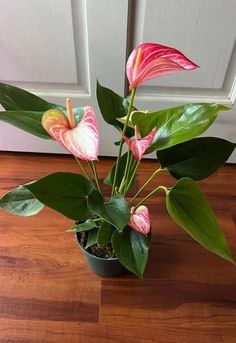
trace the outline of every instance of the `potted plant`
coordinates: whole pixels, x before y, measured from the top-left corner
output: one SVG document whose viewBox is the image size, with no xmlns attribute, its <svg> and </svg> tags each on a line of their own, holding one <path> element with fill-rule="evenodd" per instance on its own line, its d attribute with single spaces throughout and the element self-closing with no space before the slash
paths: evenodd
<svg viewBox="0 0 236 343">
<path fill-rule="evenodd" d="M 149 211 L 145 203 L 147 199 L 161 192 L 165 193 L 167 211 L 175 222 L 205 248 L 226 260 L 235 264 L 226 240 L 213 213 L 196 181 L 206 178 L 223 165 L 235 148 L 235 144 L 219 138 L 211 137 L 197 137 L 207 130 L 216 118 L 219 111 L 228 111 L 227 107 L 214 103 L 192 103 L 153 112 L 139 110 L 133 106 L 137 87 L 147 80 L 178 71 L 194 69 L 198 66 L 176 49 L 153 43 L 143 43 L 133 50 L 128 60 L 126 70 L 131 93 L 129 101 L 97 83 L 97 99 L 104 120 L 120 131 L 120 140 L 117 144 L 118 154 L 117 160 L 103 182 L 110 186 L 111 192 L 109 199 L 104 197 L 99 180 L 96 167 L 99 149 L 99 131 L 93 107 L 73 108 L 69 98 L 66 102 L 66 107 L 48 102 L 24 90 L 5 84 L 0 84 L 0 102 L 6 111 L 0 112 L 0 119 L 44 139 L 54 139 L 75 157 L 83 175 L 63 172 L 50 174 L 40 179 L 15 188 L 3 196 L 0 201 L 0 206 L 5 210 L 16 215 L 29 216 L 37 214 L 46 205 L 73 220 L 75 224 L 68 230 L 75 232 L 79 243 L 92 269 L 100 275 L 113 276 L 128 270 L 142 278 L 147 263 L 151 229 Z M 143 156 L 155 152 L 160 164 L 129 202 L 126 194 L 132 186 Z M 170 173 L 176 181 L 171 188 L 158 184 L 158 174 L 162 172 Z M 143 191 L 150 181 L 156 179 L 157 185 L 149 194 L 142 198 Z"/>
</svg>

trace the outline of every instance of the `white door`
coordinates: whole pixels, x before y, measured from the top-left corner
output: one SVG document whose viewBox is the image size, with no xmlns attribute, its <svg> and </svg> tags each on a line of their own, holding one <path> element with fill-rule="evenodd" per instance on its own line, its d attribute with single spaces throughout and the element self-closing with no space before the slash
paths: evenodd
<svg viewBox="0 0 236 343">
<path fill-rule="evenodd" d="M 136 105 L 141 109 L 155 110 L 162 107 L 169 107 L 188 102 L 216 102 L 233 107 L 236 95 L 235 70 L 236 72 L 235 24 L 236 0 L 98 0 L 0 0 L 0 81 L 22 87 L 52 102 L 64 104 L 67 96 L 71 97 L 75 106 L 93 105 L 98 113 L 101 133 L 101 155 L 114 155 L 117 149 L 112 143 L 116 137 L 116 131 L 103 122 L 96 104 L 95 93 L 96 79 L 121 95 L 127 95 L 127 85 L 124 72 L 127 57 L 135 46 L 144 41 L 155 42 L 177 48 L 202 67 L 192 72 L 184 72 L 150 81 L 140 87 L 136 99 Z M 8 125 L 0 122 L 0 150 L 48 152 L 62 152 L 56 143 L 42 140 Z M 214 135 L 234 141 L 236 120 L 235 109 L 228 112 L 223 112 L 206 135 Z M 236 162 L 236 154 L 229 160 Z"/>
</svg>

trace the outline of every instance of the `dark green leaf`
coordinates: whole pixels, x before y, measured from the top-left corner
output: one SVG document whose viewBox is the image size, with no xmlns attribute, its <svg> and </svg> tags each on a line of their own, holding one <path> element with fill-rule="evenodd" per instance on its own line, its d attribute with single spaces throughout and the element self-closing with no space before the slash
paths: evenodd
<svg viewBox="0 0 236 343">
<path fill-rule="evenodd" d="M 92 229 L 96 227 L 96 223 L 91 219 L 89 219 L 84 222 L 76 225 L 69 229 L 68 231 L 75 232 L 87 231 Z"/>
<path fill-rule="evenodd" d="M 130 215 L 130 211 L 128 206 L 125 200 L 122 196 L 116 196 L 112 198 L 108 203 L 104 203 L 104 199 L 98 191 L 94 190 L 88 197 L 88 207 L 91 212 L 99 216 L 109 223 L 116 227 L 120 232 L 127 225 Z"/>
<path fill-rule="evenodd" d="M 97 237 L 97 243 L 101 245 L 105 246 L 111 242 L 111 238 L 113 233 L 115 229 L 111 224 L 105 221 L 104 220 L 100 228 L 99 229 Z"/>
<path fill-rule="evenodd" d="M 223 139 L 212 137 L 204 137 L 198 138 L 174 146 L 163 150 L 157 151 L 157 157 L 163 168 L 167 168 L 170 173 L 177 179 L 184 177 L 190 177 L 195 180 L 200 180 L 206 178 L 222 166 L 227 160 L 233 151 L 236 145 L 235 144 Z"/>
<path fill-rule="evenodd" d="M 84 177 L 78 174 L 68 173 L 62 173 L 58 172 L 47 176 L 33 183 L 25 185 L 24 186 L 32 192 L 36 198 L 44 204 L 53 209 L 61 213 L 67 217 L 71 219 L 78 220 L 84 220 L 88 219 L 91 215 L 87 207 L 87 196 L 92 192 L 93 188 L 93 184 Z"/>
<path fill-rule="evenodd" d="M 50 109 L 55 108 L 63 111 L 64 107 L 56 104 L 50 103 L 39 97 L 31 93 L 17 87 L 6 84 L 0 83 L 0 103 L 4 108 L 5 110 L 10 111 L 29 111 L 44 112 Z"/>
<path fill-rule="evenodd" d="M 234 261 L 224 236 L 217 222 L 213 212 L 207 203 L 203 193 L 192 179 L 188 178 L 183 178 L 177 182 L 175 186 L 168 192 L 166 201 L 167 209 L 170 215 L 174 220 L 178 224 L 199 243 L 205 248 L 226 260 L 234 263 Z"/>
<path fill-rule="evenodd" d="M 135 113 L 132 117 L 132 123 L 137 126 L 142 136 L 148 135 L 155 126 L 158 130 L 157 133 L 150 148 L 147 151 L 147 153 L 157 150 L 161 150 L 189 140 L 203 133 L 215 120 L 219 111 L 225 111 L 229 109 L 224 106 L 213 103 L 197 103 L 195 104 L 188 104 L 151 113 Z"/>
<path fill-rule="evenodd" d="M 126 167 L 127 154 L 128 156 L 127 151 L 121 158 L 119 164 L 116 181 L 116 187 L 120 187 L 119 186 L 124 175 L 125 165 Z M 104 180 L 104 183 L 108 185 L 112 185 L 114 180 L 115 169 L 116 167 L 116 163 L 114 163 L 110 172 L 106 177 Z M 131 167 L 129 173 L 127 177 L 127 182 L 129 183 L 134 171 L 136 166 L 135 159 L 132 154 L 131 157 Z M 133 178 L 133 183 L 132 181 L 130 188 L 133 185 L 135 178 Z"/>
<path fill-rule="evenodd" d="M 107 123 L 112 125 L 119 130 L 123 130 L 123 124 L 116 119 L 116 118 L 120 118 L 126 115 L 128 111 L 128 107 L 129 105 L 128 101 L 111 90 L 107 88 L 103 87 L 97 81 L 97 99 L 100 110 L 102 115 L 104 119 Z M 131 128 L 127 128 L 126 134 L 127 138 L 133 136 L 133 129 Z"/>
<path fill-rule="evenodd" d="M 41 124 L 41 120 L 43 115 L 43 112 L 26 111 L 4 111 L 0 112 L 0 120 L 1 120 L 17 127 L 25 131 L 44 139 L 49 139 L 51 138 L 47 132 L 44 129 Z"/>
<path fill-rule="evenodd" d="M 36 199 L 32 193 L 27 189 L 21 186 L 5 194 L 0 200 L 0 207 L 4 209 L 6 211 L 15 215 L 24 216 L 32 216 L 36 214 L 42 210 L 44 206 L 40 201 Z"/>
<path fill-rule="evenodd" d="M 86 249 L 93 245 L 97 243 L 97 239 L 98 229 L 96 228 L 93 229 L 88 232 L 88 234 L 87 243 L 85 249 Z"/>
<path fill-rule="evenodd" d="M 144 235 L 127 227 L 122 233 L 115 231 L 112 237 L 112 245 L 117 257 L 122 264 L 129 270 L 138 276 L 142 278 L 148 259 L 148 254 L 150 242 L 150 233 L 147 237 Z"/>
</svg>

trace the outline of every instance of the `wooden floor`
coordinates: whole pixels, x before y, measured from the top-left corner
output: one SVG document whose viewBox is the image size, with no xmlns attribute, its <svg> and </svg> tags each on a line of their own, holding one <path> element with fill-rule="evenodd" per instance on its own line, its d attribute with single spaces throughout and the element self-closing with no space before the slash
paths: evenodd
<svg viewBox="0 0 236 343">
<path fill-rule="evenodd" d="M 74 223 L 48 208 L 32 218 L 15 217 L 1 210 L 0 221 L 0 343 L 65 343 L 116 342 L 132 343 L 147 342 L 170 343 L 236 343 L 236 268 L 205 250 L 197 244 L 167 216 L 162 193 L 149 202 L 152 218 L 153 239 L 149 264 L 143 281 L 130 274 L 117 278 L 106 279 L 92 274 L 88 269 L 72 234 L 65 231 Z M 39 155 L 2 152 L 0 156 L 0 195 L 16 186 L 41 177 L 55 171 L 77 171 L 77 167 L 71 156 Z M 224 230 L 236 257 L 236 232 L 235 228 L 236 216 L 236 166 L 228 165 L 206 181 L 200 183 Z M 156 166 L 156 161 L 144 162 L 139 174 L 138 183 L 142 183 Z M 103 159 L 99 166 L 100 179 L 104 177 L 113 160 Z M 174 180 L 164 174 L 159 177 L 159 182 L 165 185 L 172 185 Z"/>
</svg>

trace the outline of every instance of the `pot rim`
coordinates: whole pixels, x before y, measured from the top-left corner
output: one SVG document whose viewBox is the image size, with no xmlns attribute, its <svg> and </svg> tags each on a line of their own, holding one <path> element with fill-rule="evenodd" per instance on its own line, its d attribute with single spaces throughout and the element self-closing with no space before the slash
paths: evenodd
<svg viewBox="0 0 236 343">
<path fill-rule="evenodd" d="M 119 261 L 119 259 L 117 257 L 113 258 L 105 258 L 99 257 L 90 253 L 83 247 L 81 245 L 78 239 L 78 235 L 76 235 L 80 232 L 76 232 L 78 233 L 75 233 L 75 237 L 78 244 L 82 251 L 86 254 L 87 254 L 92 257 L 99 260 L 108 261 Z"/>
</svg>

